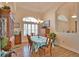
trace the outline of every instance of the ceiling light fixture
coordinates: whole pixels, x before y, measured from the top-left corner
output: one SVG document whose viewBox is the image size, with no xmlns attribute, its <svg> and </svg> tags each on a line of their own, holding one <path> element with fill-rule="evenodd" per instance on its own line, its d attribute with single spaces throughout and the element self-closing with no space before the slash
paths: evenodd
<svg viewBox="0 0 79 59">
<path fill-rule="evenodd" d="M 72 18 L 77 18 L 77 16 L 75 15 L 73 15 Z"/>
<path fill-rule="evenodd" d="M 77 7 L 76 3 L 74 4 L 73 5 L 74 10 L 73 11 L 75 14 L 70 17 L 75 18 L 77 18 L 77 14 L 76 16 L 77 10 L 75 9 L 77 9 L 76 5 Z"/>
<path fill-rule="evenodd" d="M 39 19 L 38 18 L 37 23 L 43 23 L 44 21 Z"/>
</svg>

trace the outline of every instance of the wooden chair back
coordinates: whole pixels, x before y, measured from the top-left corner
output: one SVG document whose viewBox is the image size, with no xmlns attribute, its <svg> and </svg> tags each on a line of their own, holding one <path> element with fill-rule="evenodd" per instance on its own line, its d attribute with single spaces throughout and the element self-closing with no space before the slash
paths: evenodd
<svg viewBox="0 0 79 59">
<path fill-rule="evenodd" d="M 52 39 L 48 38 L 48 43 L 47 41 L 49 47 L 50 45 L 52 48 Z"/>
<path fill-rule="evenodd" d="M 32 46 L 32 42 L 33 43 L 31 39 L 31 36 L 29 35 L 27 35 L 28 42 L 30 46 Z"/>
</svg>

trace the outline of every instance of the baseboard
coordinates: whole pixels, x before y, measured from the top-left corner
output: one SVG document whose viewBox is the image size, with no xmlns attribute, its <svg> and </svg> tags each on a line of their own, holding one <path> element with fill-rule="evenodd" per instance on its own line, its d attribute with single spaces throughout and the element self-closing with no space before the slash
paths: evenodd
<svg viewBox="0 0 79 59">
<path fill-rule="evenodd" d="M 79 50 L 77 50 L 74 48 L 69 47 L 61 44 L 57 44 L 60 46 L 64 48 L 74 52 L 79 54 Z"/>
</svg>

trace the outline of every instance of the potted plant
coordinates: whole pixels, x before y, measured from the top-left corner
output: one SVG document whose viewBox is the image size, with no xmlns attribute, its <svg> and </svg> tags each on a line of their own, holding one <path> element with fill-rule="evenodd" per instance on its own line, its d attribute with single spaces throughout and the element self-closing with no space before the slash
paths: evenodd
<svg viewBox="0 0 79 59">
<path fill-rule="evenodd" d="M 5 5 L 1 8 L 4 9 L 8 9 L 6 10 L 10 9 L 10 7 Z"/>
<path fill-rule="evenodd" d="M 10 7 L 5 5 L 1 8 L 2 14 L 7 14 L 5 13 L 9 14 L 10 10 Z"/>
<path fill-rule="evenodd" d="M 7 37 L 5 36 L 3 37 L 2 37 L 0 41 L 1 41 L 0 44 L 0 48 L 2 48 L 2 49 L 7 46 L 8 41 L 9 41 Z"/>
<path fill-rule="evenodd" d="M 11 41 L 9 41 L 8 37 L 4 36 L 5 37 L 1 37 L 0 40 L 0 50 L 1 48 L 0 53 L 0 57 L 6 57 L 4 56 L 9 57 L 10 57 L 12 53 L 15 53 L 16 55 L 15 51 L 11 50 Z M 16 46 L 15 48 L 17 48 Z"/>
<path fill-rule="evenodd" d="M 55 43 L 56 38 L 56 34 L 54 33 L 49 33 L 49 39 L 52 39 L 52 42 Z M 54 43 L 54 45 L 55 45 L 55 44 Z"/>
</svg>

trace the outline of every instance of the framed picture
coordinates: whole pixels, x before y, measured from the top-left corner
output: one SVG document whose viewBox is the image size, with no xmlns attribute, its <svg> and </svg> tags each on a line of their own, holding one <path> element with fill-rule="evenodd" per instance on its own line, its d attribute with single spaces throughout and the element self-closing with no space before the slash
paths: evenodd
<svg viewBox="0 0 79 59">
<path fill-rule="evenodd" d="M 44 20 L 43 27 L 50 27 L 50 20 L 46 20 L 45 22 Z"/>
</svg>

